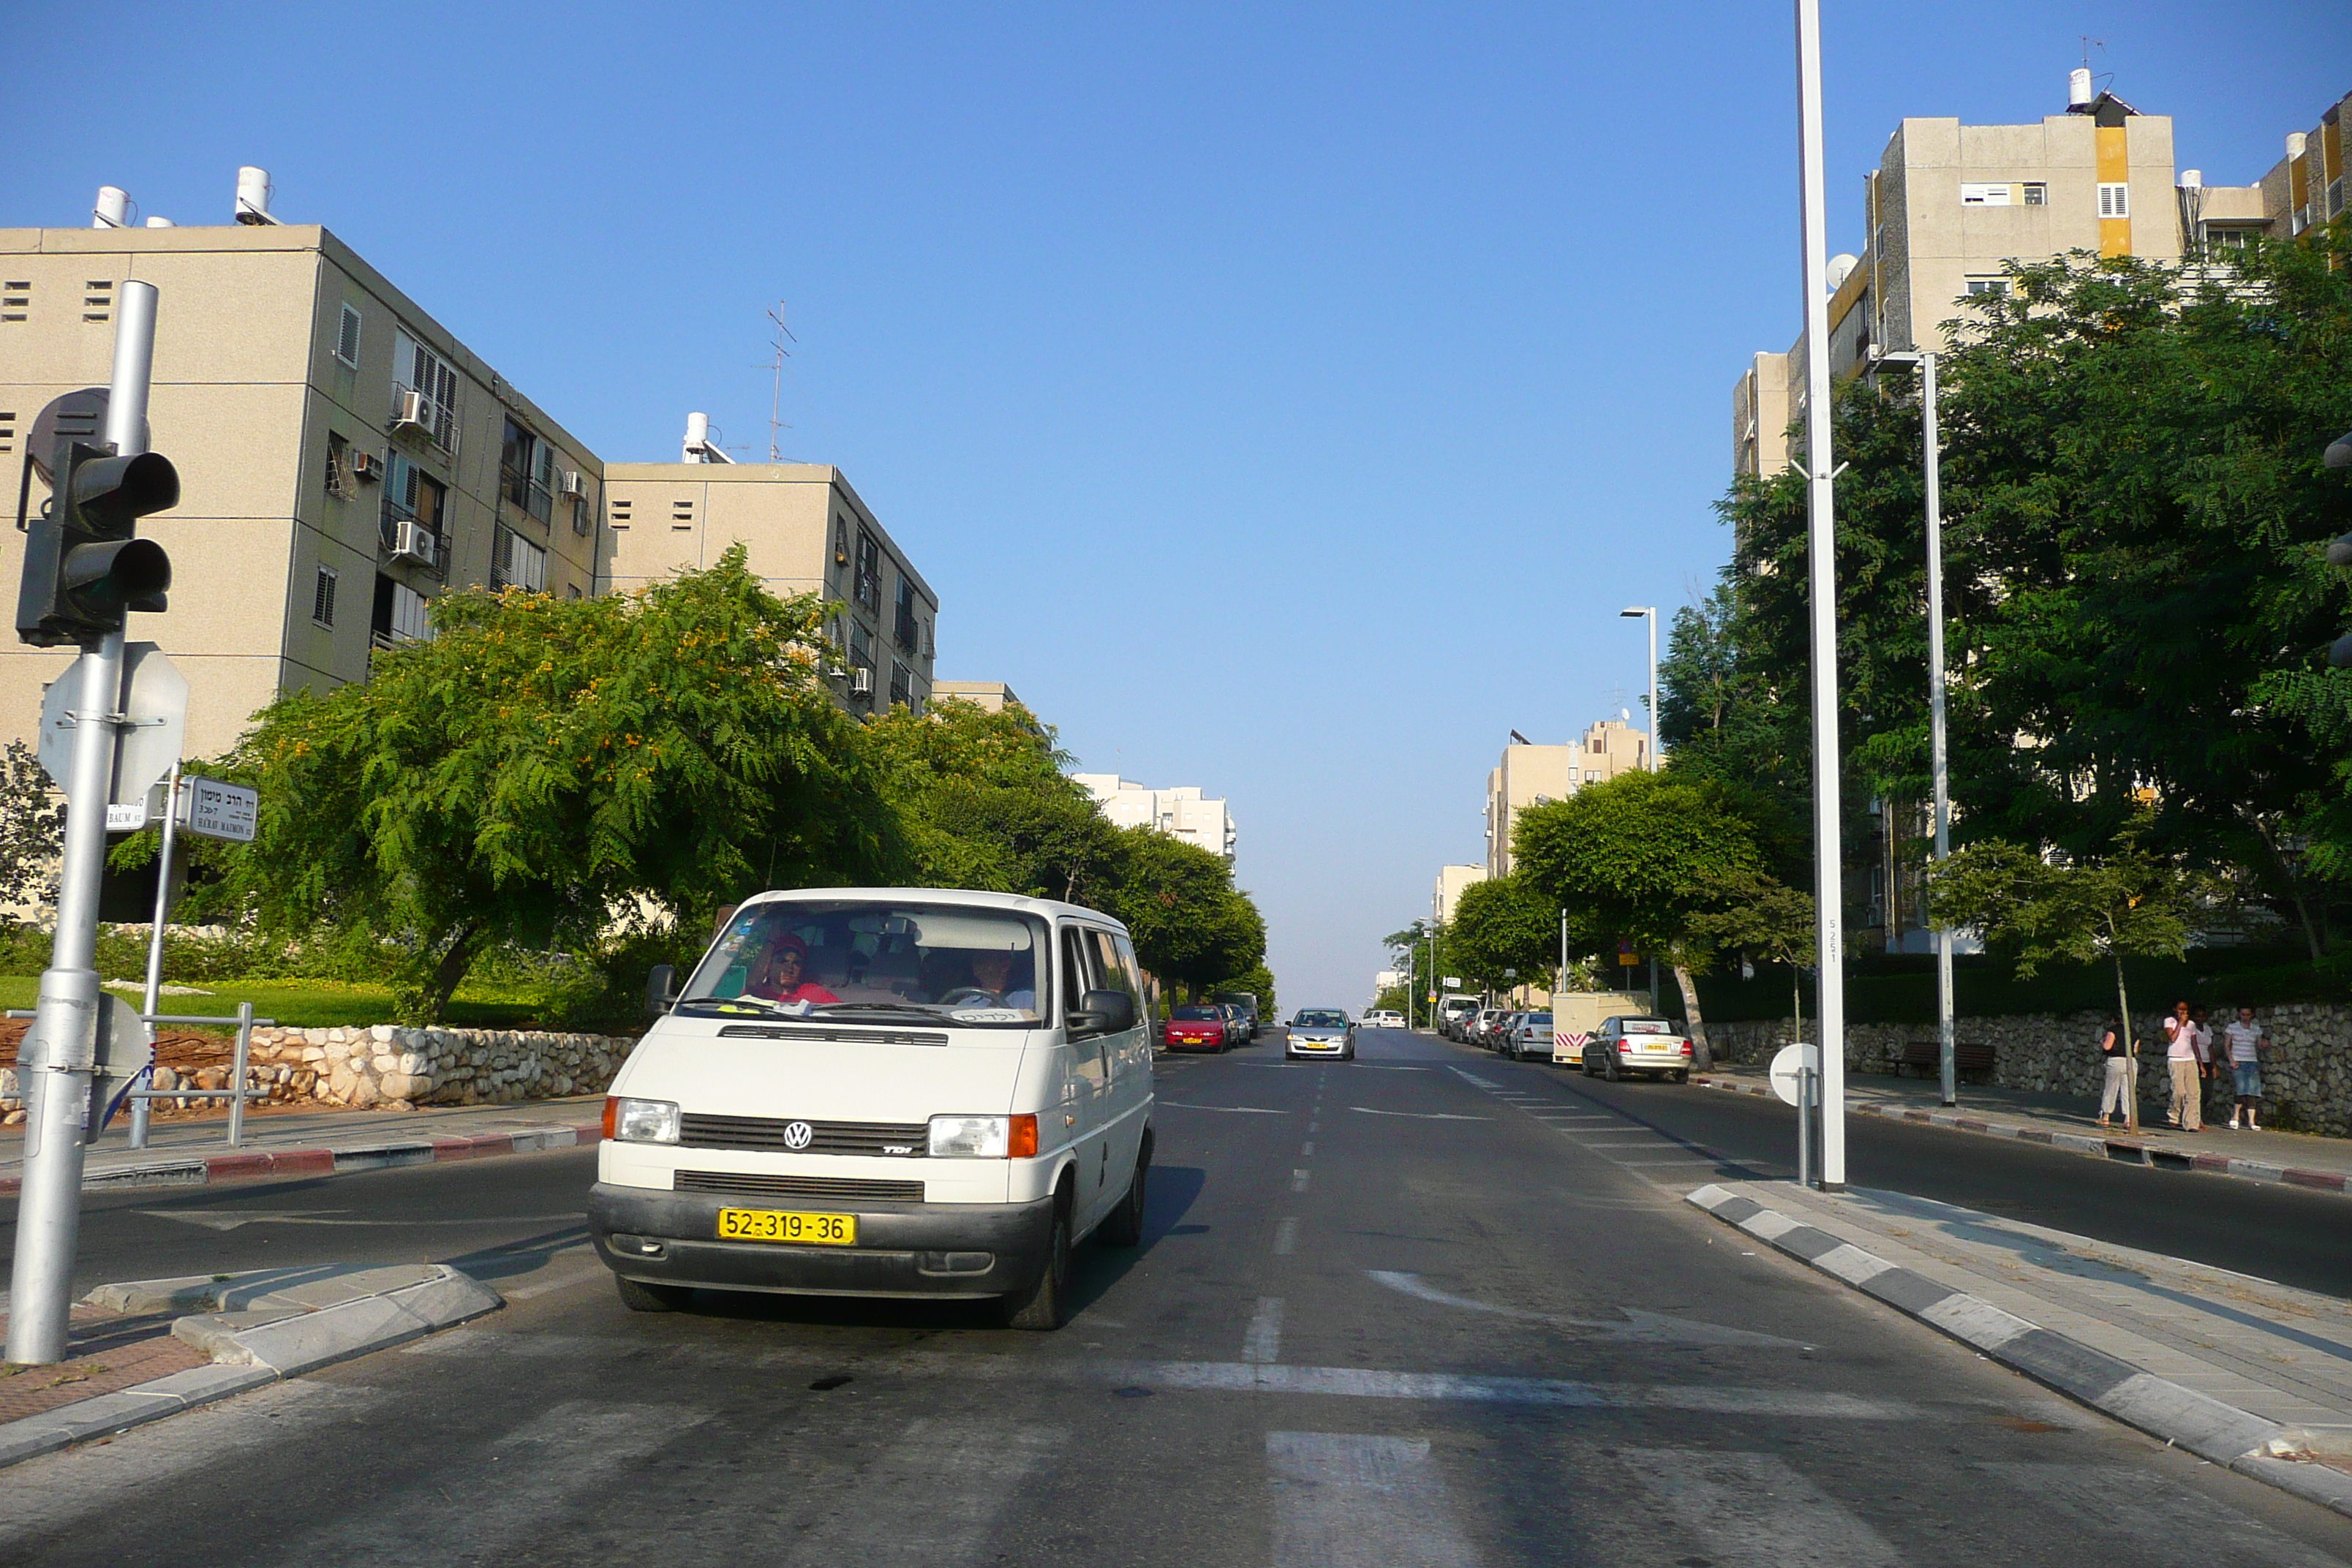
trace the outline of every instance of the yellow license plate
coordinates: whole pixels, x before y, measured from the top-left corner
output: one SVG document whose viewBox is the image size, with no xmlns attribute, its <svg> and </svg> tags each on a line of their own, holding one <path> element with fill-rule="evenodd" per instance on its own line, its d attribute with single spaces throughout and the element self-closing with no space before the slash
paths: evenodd
<svg viewBox="0 0 2352 1568">
<path fill-rule="evenodd" d="M 856 1245 L 856 1217 L 849 1215 L 723 1208 L 718 1212 L 717 1236 L 723 1239 L 807 1245 L 841 1246 Z"/>
</svg>

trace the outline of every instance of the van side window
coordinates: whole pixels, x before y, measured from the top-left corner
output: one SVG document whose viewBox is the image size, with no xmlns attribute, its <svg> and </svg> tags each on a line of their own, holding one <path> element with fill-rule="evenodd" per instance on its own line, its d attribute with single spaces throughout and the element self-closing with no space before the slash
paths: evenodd
<svg viewBox="0 0 2352 1568">
<path fill-rule="evenodd" d="M 1092 949 L 1093 969 L 1101 975 L 1100 988 L 1122 992 L 1131 998 L 1138 1024 L 1144 1023 L 1145 1000 L 1139 982 L 1122 961 L 1118 940 L 1109 932 L 1097 930 L 1087 932 Z"/>
<path fill-rule="evenodd" d="M 1128 988 L 1137 1000 L 1137 1017 L 1149 1035 L 1156 1026 L 1151 1013 L 1140 967 L 1130 940 L 1125 936 L 1113 937 L 1119 970 L 1123 973 Z"/>
<path fill-rule="evenodd" d="M 1085 934 L 1075 926 L 1063 931 L 1061 973 L 1062 994 L 1061 1011 L 1065 1016 L 1080 1010 L 1086 991 L 1099 988 L 1100 983 L 1090 964 Z"/>
</svg>

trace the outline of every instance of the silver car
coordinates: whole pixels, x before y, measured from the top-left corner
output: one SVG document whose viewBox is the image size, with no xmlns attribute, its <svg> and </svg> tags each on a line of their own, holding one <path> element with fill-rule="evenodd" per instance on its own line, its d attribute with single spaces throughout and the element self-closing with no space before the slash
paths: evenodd
<svg viewBox="0 0 2352 1568">
<path fill-rule="evenodd" d="M 1694 1044 L 1681 1026 L 1668 1019 L 1622 1015 L 1607 1019 L 1584 1049 L 1581 1070 L 1588 1076 L 1599 1075 L 1612 1081 L 1630 1076 L 1659 1077 L 1678 1083 L 1687 1082 L 1694 1056 Z"/>
<path fill-rule="evenodd" d="M 1319 1058 L 1352 1060 L 1355 1055 L 1355 1026 L 1341 1009 L 1301 1009 L 1290 1024 L 1285 1060 L 1303 1060 Z"/>
<path fill-rule="evenodd" d="M 1553 1016 L 1549 1011 L 1517 1013 L 1501 1045 L 1502 1053 L 1513 1060 L 1533 1058 L 1547 1061 L 1551 1059 L 1553 1046 Z"/>
</svg>

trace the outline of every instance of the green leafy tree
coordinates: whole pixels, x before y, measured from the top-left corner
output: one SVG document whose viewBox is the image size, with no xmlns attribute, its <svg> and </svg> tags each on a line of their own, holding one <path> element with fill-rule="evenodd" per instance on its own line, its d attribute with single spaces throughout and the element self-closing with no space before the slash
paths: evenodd
<svg viewBox="0 0 2352 1568">
<path fill-rule="evenodd" d="M 1738 867 L 1701 884 L 1697 891 L 1699 905 L 1689 917 L 1689 931 L 1696 942 L 1716 952 L 1739 951 L 1787 965 L 1791 971 L 1793 1037 L 1801 1037 L 1801 970 L 1817 961 L 1817 911 L 1814 898 L 1748 867 Z"/>
<path fill-rule="evenodd" d="M 1767 861 L 1756 825 L 1741 809 L 1740 794 L 1717 779 L 1640 771 L 1582 788 L 1568 797 L 1530 807 L 1519 816 L 1512 844 L 1519 876 L 1556 909 L 1568 909 L 1572 931 L 1592 945 L 1621 938 L 1666 960 L 1675 973 L 1702 1067 L 1710 1059 L 1694 975 L 1712 964 L 1717 946 L 1693 918 L 1707 910 L 1728 881 L 1742 873 L 1762 873 Z"/>
<path fill-rule="evenodd" d="M 586 947 L 604 934 L 617 911 L 643 905 L 705 931 L 711 910 L 761 888 L 890 879 L 908 863 L 896 820 L 851 721 L 823 691 L 819 601 L 777 599 L 747 572 L 740 545 L 714 566 L 630 595 L 569 601 L 520 591 L 450 593 L 434 603 L 434 637 L 381 652 L 369 681 L 276 700 L 237 748 L 228 772 L 260 788 L 259 837 L 228 862 L 216 902 L 252 912 L 267 927 L 300 934 L 322 921 L 403 937 L 412 956 L 393 978 L 403 1016 L 434 1022 L 477 958 L 499 942 Z"/>
<path fill-rule="evenodd" d="M 1459 973 L 1480 988 L 1499 990 L 1518 983 L 1533 984 L 1554 974 L 1559 963 L 1559 907 L 1520 878 L 1515 876 L 1475 883 L 1463 890 L 1454 913 L 1451 952 L 1461 967 Z"/>
<path fill-rule="evenodd" d="M 1176 983 L 1192 995 L 1203 994 L 1218 980 L 1245 973 L 1264 964 L 1265 935 L 1264 921 L 1251 900 L 1233 887 L 1230 868 L 1221 855 L 1142 826 L 1116 831 L 1119 878 L 1105 907 L 1129 928 L 1142 965 L 1161 981 Z"/>
<path fill-rule="evenodd" d="M 2199 922 L 2214 917 L 2231 895 L 2227 881 L 2142 847 L 2141 837 L 2154 825 L 2152 810 L 2127 825 L 2103 857 L 2054 860 L 2011 840 L 1987 840 L 1967 847 L 1937 866 L 1931 873 L 1931 904 L 1937 921 L 1950 927 L 1979 927 L 1990 947 L 2009 956 L 2018 975 L 2030 979 L 2046 963 L 2112 964 L 2118 1008 L 2128 1045 L 2137 1055 L 2124 963 L 2128 956 L 2181 957 Z M 2135 1099 L 2131 1125 L 2137 1126 Z"/>
<path fill-rule="evenodd" d="M 65 806 L 61 793 L 54 790 L 32 747 L 13 740 L 0 754 L 0 907 L 54 904 L 57 894 L 58 860 L 62 851 Z"/>
</svg>

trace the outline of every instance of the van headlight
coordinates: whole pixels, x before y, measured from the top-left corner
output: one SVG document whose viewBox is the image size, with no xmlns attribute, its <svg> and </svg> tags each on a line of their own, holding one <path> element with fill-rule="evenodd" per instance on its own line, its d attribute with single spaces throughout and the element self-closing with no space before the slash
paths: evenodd
<svg viewBox="0 0 2352 1568">
<path fill-rule="evenodd" d="M 680 1138 L 680 1114 L 678 1106 L 673 1102 L 620 1097 L 608 1099 L 607 1135 L 617 1141 L 677 1144 Z"/>
<path fill-rule="evenodd" d="M 929 1119 L 928 1153 L 933 1157 L 1002 1158 L 1029 1158 L 1037 1153 L 1037 1117 L 1033 1114 L 1013 1115 L 940 1115 Z"/>
</svg>

